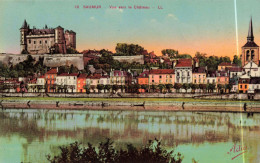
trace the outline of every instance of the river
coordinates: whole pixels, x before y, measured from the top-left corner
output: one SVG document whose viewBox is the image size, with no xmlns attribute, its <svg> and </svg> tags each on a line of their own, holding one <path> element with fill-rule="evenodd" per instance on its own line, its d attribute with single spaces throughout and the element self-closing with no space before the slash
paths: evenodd
<svg viewBox="0 0 260 163">
<path fill-rule="evenodd" d="M 0 112 L 0 162 L 6 163 L 33 162 L 47 162 L 46 155 L 49 154 L 53 155 L 59 152 L 58 146 L 68 144 L 77 141 L 85 145 L 89 142 L 95 145 L 107 138 L 111 138 L 114 142 L 116 148 L 124 148 L 127 144 L 131 143 L 137 147 L 139 147 L 147 143 L 149 139 L 153 140 L 154 138 L 161 139 L 163 147 L 170 149 L 174 148 L 175 152 L 179 152 L 184 156 L 183 163 L 191 163 L 193 158 L 200 163 L 239 162 L 259 162 L 260 158 L 260 114 L 249 115 L 246 113 L 228 113 L 206 112 L 181 112 L 159 111 L 113 111 L 91 110 L 61 110 L 10 109 Z"/>
</svg>

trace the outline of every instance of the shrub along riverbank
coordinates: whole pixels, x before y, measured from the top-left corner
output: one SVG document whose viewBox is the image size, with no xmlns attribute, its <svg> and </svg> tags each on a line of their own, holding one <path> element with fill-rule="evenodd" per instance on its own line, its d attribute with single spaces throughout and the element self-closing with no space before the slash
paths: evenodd
<svg viewBox="0 0 260 163">
<path fill-rule="evenodd" d="M 89 162 L 102 163 L 149 163 L 153 162 L 160 163 L 182 163 L 183 157 L 180 153 L 174 154 L 174 150 L 167 151 L 161 147 L 161 142 L 158 140 L 150 141 L 144 146 L 139 149 L 135 148 L 131 143 L 127 145 L 126 149 L 122 149 L 118 150 L 113 146 L 113 142 L 109 138 L 105 143 L 101 142 L 97 148 L 92 145 L 93 144 L 88 143 L 87 147 L 83 147 L 77 142 L 71 144 L 66 146 L 61 146 L 60 149 L 61 153 L 59 155 L 52 157 L 49 155 L 47 156 L 47 160 L 52 163 L 85 163 Z"/>
</svg>

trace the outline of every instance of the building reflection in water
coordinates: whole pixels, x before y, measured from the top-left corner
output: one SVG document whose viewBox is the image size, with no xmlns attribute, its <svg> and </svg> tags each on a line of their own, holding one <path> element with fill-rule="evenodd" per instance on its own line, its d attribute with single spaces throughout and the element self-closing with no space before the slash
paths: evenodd
<svg viewBox="0 0 260 163">
<path fill-rule="evenodd" d="M 16 142 L 12 148 L 21 148 L 19 157 L 19 161 L 44 162 L 46 154 L 59 152 L 57 146 L 77 141 L 87 144 L 89 142 L 95 145 L 109 137 L 114 141 L 117 148 L 125 147 L 126 144 L 131 143 L 136 146 L 140 146 L 147 143 L 152 138 L 162 139 L 162 144 L 168 148 L 188 145 L 189 146 L 199 146 L 206 143 L 215 144 L 219 144 L 225 142 L 228 144 L 241 143 L 241 132 L 244 137 L 245 145 L 256 151 L 259 147 L 258 143 L 260 134 L 260 115 L 256 114 L 247 118 L 247 114 L 235 113 L 193 112 L 133 111 L 97 111 L 91 110 L 87 111 L 73 110 L 23 110 L 11 109 L 0 113 L 0 140 L 6 142 Z M 5 162 L 5 153 L 10 152 L 2 147 L 0 156 Z M 247 156 L 251 159 L 259 159 L 254 156 L 253 151 Z"/>
</svg>

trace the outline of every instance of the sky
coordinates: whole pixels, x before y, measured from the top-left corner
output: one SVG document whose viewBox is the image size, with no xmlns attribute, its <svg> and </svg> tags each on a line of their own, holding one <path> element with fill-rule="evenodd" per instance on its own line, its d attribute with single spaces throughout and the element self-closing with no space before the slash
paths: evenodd
<svg viewBox="0 0 260 163">
<path fill-rule="evenodd" d="M 241 48 L 246 42 L 250 18 L 252 15 L 254 31 L 255 42 L 260 45 L 260 12 L 259 8 L 260 4 L 260 0 L 0 0 L 0 53 L 19 53 L 20 45 L 20 34 L 19 30 L 25 18 L 31 27 L 42 28 L 46 25 L 54 28 L 60 25 L 65 29 L 74 30 L 77 34 L 77 50 L 80 51 L 87 49 L 107 49 L 115 52 L 116 43 L 129 43 L 138 44 L 142 46 L 150 52 L 154 51 L 157 55 L 161 55 L 161 49 L 173 49 L 177 50 L 182 54 L 191 54 L 193 57 L 196 52 L 206 53 L 209 55 L 233 57 L 237 52 L 236 39 L 238 40 L 238 54 L 241 54 Z M 83 8 L 83 5 L 100 5 L 101 9 L 89 9 Z M 128 9 L 128 6 L 147 6 L 151 9 Z M 235 19 L 235 2 L 237 11 L 237 26 Z M 126 6 L 126 9 L 119 9 L 118 6 Z M 118 7 L 111 10 L 110 5 Z M 236 26 L 237 28 L 238 38 L 236 36 Z M 80 8 L 74 8 L 77 4 Z"/>
</svg>

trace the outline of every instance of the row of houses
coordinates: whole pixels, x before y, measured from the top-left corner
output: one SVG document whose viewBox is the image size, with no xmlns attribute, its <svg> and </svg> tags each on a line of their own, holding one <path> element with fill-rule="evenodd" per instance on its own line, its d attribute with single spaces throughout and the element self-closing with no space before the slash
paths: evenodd
<svg viewBox="0 0 260 163">
<path fill-rule="evenodd" d="M 227 91 L 242 93 L 254 93 L 260 91 L 260 68 L 256 63 L 252 62 L 247 63 L 243 68 L 230 63 L 221 63 L 216 71 L 212 72 L 208 71 L 206 67 L 199 67 L 199 61 L 196 59 L 180 59 L 174 65 L 174 69 L 161 69 L 143 70 L 143 72 L 139 74 L 134 73 L 130 71 L 112 70 L 109 74 L 102 70 L 97 71 L 93 70 L 92 74 L 72 73 L 59 73 L 57 68 L 50 69 L 48 72 L 41 76 L 25 82 L 13 80 L 1 80 L 1 82 L 6 85 L 13 85 L 13 92 L 55 92 L 63 92 L 84 93 L 88 90 L 91 92 L 98 92 L 98 85 L 108 86 L 107 85 L 127 86 L 135 84 L 141 85 L 147 85 L 149 89 L 139 88 L 139 92 L 148 92 L 151 88 L 151 86 L 166 85 L 172 85 L 172 91 L 175 91 L 173 87 L 176 83 L 181 84 L 191 84 L 204 85 L 211 84 L 215 87 L 214 92 L 226 92 L 225 87 L 226 85 L 230 85 L 231 89 Z M 189 92 L 193 90 L 190 88 L 184 91 Z M 222 85 L 222 89 L 220 91 L 218 85 Z"/>
</svg>

